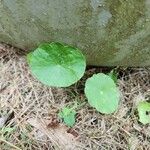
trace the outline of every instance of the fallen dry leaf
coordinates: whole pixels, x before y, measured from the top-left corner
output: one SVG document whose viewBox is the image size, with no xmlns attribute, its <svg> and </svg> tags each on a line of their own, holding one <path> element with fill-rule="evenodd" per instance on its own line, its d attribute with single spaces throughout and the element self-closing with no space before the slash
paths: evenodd
<svg viewBox="0 0 150 150">
<path fill-rule="evenodd" d="M 47 126 L 50 124 L 50 120 L 41 119 L 41 120 L 39 119 L 31 118 L 27 120 L 28 123 L 37 129 L 49 138 L 51 141 L 52 142 L 56 145 L 61 149 L 66 150 L 75 150 L 73 149 L 77 150 L 79 145 L 80 145 L 80 142 L 76 140 L 78 139 L 72 134 L 67 132 L 68 131 L 68 127 L 65 126 L 61 124 L 57 125 L 55 128 L 51 128 Z"/>
<path fill-rule="evenodd" d="M 67 133 L 69 133 L 73 135 L 74 137 L 78 137 L 79 135 L 76 131 L 71 128 L 70 127 L 67 131 Z"/>
<path fill-rule="evenodd" d="M 58 127 L 59 123 L 58 119 L 54 116 L 52 116 L 51 121 L 50 119 L 48 126 L 47 124 L 47 128 L 53 128 L 53 129 Z"/>
</svg>

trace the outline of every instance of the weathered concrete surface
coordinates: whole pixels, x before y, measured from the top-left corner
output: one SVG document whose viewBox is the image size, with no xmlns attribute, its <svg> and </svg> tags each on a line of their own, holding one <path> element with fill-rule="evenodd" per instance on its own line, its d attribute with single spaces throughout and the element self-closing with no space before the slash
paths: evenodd
<svg viewBox="0 0 150 150">
<path fill-rule="evenodd" d="M 87 58 L 88 64 L 92 65 L 111 66 L 115 65 L 128 66 L 150 66 L 150 0 L 76 0 L 7 0 L 0 0 L 0 41 L 8 43 L 23 49 L 31 49 L 35 47 L 43 41 L 56 41 L 68 43 L 78 47 L 82 49 Z"/>
</svg>

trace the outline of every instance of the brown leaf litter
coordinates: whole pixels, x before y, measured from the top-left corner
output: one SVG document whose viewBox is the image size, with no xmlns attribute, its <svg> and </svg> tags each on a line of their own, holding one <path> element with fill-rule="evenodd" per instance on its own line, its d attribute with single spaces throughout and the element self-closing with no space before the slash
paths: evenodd
<svg viewBox="0 0 150 150">
<path fill-rule="evenodd" d="M 29 118 L 27 121 L 28 123 L 39 130 L 45 135 L 42 136 L 46 136 L 57 145 L 60 149 L 71 150 L 78 149 L 78 146 L 82 144 L 80 142 L 79 144 L 79 140 L 78 142 L 76 138 L 73 134 L 67 132 L 68 128 L 68 127 L 64 126 L 66 125 L 59 124 L 53 128 L 49 127 L 50 121 L 50 120 L 33 118 Z"/>
</svg>

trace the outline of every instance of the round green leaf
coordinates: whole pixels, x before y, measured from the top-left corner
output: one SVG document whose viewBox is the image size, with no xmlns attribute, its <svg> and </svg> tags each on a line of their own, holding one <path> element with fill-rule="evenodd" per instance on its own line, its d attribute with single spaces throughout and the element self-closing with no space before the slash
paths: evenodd
<svg viewBox="0 0 150 150">
<path fill-rule="evenodd" d="M 44 84 L 51 86 L 60 87 L 66 87 L 71 85 L 78 81 L 83 75 L 85 71 L 86 65 L 85 57 L 83 55 L 79 49 L 63 44 L 59 43 L 54 43 L 49 44 L 48 43 L 42 44 L 34 51 L 28 54 L 27 59 L 32 72 L 35 77 Z"/>
<path fill-rule="evenodd" d="M 73 110 L 69 108 L 65 107 L 64 107 L 61 112 L 59 112 L 58 116 L 64 120 L 64 123 L 70 127 L 72 127 L 75 123 L 75 118 L 76 112 Z"/>
<path fill-rule="evenodd" d="M 145 113 L 148 112 L 149 114 L 150 110 L 150 103 L 145 101 L 142 102 L 141 101 L 138 105 L 139 120 L 141 123 L 146 124 L 150 123 L 150 115 Z"/>
<path fill-rule="evenodd" d="M 92 76 L 91 78 L 87 79 L 85 86 L 85 93 L 89 103 L 92 107 L 96 108 L 99 112 L 108 114 L 112 113 L 117 109 L 119 100 L 119 91 L 117 87 L 116 86 L 115 82 L 109 76 L 102 73 L 100 73 Z"/>
</svg>

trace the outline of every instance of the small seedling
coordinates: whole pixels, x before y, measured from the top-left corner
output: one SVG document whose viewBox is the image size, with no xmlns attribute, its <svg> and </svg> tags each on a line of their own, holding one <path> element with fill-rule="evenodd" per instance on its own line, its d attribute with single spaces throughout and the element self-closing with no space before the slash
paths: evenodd
<svg viewBox="0 0 150 150">
<path fill-rule="evenodd" d="M 7 134 L 5 133 L 9 134 L 12 133 L 15 129 L 16 128 L 7 127 L 3 127 L 0 132 L 2 134 Z"/>
<path fill-rule="evenodd" d="M 112 69 L 110 73 L 108 73 L 108 77 L 109 76 L 113 79 L 116 84 L 117 82 L 118 77 L 116 76 L 118 76 L 115 70 L 113 68 L 113 71 Z"/>
<path fill-rule="evenodd" d="M 0 129 L 0 141 L 1 139 L 1 138 L 8 141 L 10 140 L 10 137 L 16 129 L 15 127 L 4 127 Z"/>
<path fill-rule="evenodd" d="M 103 74 L 104 73 L 100 73 L 98 74 L 94 74 L 91 78 L 87 79 L 85 86 L 85 93 L 88 100 L 89 104 L 95 108 L 96 108 L 96 110 L 102 113 L 108 114 L 112 113 L 117 110 L 119 99 L 119 92 L 118 88 L 117 88 L 115 83 L 112 78 L 107 75 Z"/>
<path fill-rule="evenodd" d="M 67 87 L 77 82 L 83 75 L 85 71 L 86 65 L 85 57 L 84 56 L 79 49 L 72 47 L 68 45 L 59 43 L 54 43 L 54 42 L 50 44 L 46 43 L 42 44 L 35 50 L 27 55 L 27 59 L 32 73 L 36 78 L 44 84 L 49 86 L 62 87 Z"/>
<path fill-rule="evenodd" d="M 146 102 L 142 101 L 144 102 L 140 102 L 138 105 L 138 108 L 139 120 L 141 123 L 146 124 L 150 123 L 150 113 L 149 115 L 150 111 L 150 103 L 149 103 L 145 101 Z"/>
<path fill-rule="evenodd" d="M 63 110 L 58 113 L 59 118 L 63 119 L 64 122 L 67 126 L 72 127 L 75 123 L 75 117 L 76 113 L 73 109 L 66 107 L 65 107 L 62 109 Z"/>
</svg>

